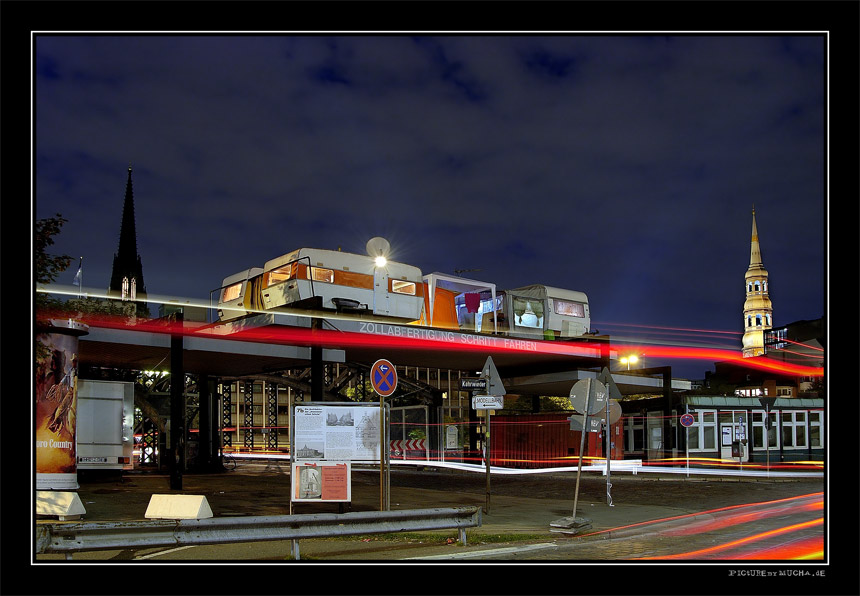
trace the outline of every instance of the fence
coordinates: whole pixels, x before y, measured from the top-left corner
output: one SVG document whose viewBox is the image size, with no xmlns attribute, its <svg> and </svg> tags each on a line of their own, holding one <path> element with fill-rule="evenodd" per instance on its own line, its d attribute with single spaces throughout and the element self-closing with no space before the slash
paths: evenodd
<svg viewBox="0 0 860 596">
<path fill-rule="evenodd" d="M 187 545 L 205 545 L 263 541 L 292 540 L 291 552 L 295 560 L 299 559 L 299 539 L 458 528 L 461 544 L 466 545 L 465 528 L 481 526 L 482 520 L 480 507 L 456 507 L 392 511 L 354 512 L 342 514 L 315 514 L 213 518 L 197 520 L 157 520 L 113 522 L 48 523 L 36 525 L 36 554 L 64 553 L 69 560 L 74 552 L 120 549 L 133 549 Z"/>
</svg>

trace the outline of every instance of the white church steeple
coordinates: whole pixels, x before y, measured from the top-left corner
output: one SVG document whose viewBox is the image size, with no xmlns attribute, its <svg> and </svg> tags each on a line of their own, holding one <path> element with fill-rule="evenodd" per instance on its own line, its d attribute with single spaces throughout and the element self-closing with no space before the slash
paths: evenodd
<svg viewBox="0 0 860 596">
<path fill-rule="evenodd" d="M 761 251 L 756 224 L 754 206 L 753 211 L 750 263 L 745 275 L 746 293 L 743 314 L 744 319 L 743 352 L 744 357 L 758 356 L 764 354 L 764 331 L 772 328 L 772 304 L 769 296 L 768 279 L 768 273 L 762 263 Z"/>
</svg>

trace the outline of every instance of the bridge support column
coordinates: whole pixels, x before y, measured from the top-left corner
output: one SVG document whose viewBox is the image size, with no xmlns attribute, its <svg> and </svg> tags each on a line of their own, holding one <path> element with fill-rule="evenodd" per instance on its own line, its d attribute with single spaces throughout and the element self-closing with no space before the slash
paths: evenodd
<svg viewBox="0 0 860 596">
<path fill-rule="evenodd" d="M 185 385 L 183 359 L 183 337 L 180 333 L 171 335 L 170 352 L 170 417 L 168 466 L 170 474 L 170 488 L 176 490 L 182 490 L 182 477 L 185 465 Z M 182 314 L 178 313 L 176 317 L 176 324 L 182 326 Z"/>
</svg>

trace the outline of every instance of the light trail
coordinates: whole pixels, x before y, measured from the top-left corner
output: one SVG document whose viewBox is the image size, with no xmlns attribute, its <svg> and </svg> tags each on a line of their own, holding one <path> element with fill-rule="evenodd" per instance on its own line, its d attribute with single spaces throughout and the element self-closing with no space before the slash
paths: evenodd
<svg viewBox="0 0 860 596">
<path fill-rule="evenodd" d="M 705 558 L 728 559 L 737 559 L 724 555 L 723 552 L 763 540 L 818 526 L 823 524 L 823 518 L 817 518 L 812 520 L 801 522 L 787 526 L 763 532 L 707 548 L 678 554 L 653 557 L 639 557 L 632 560 L 696 560 Z M 808 555 L 808 553 L 798 553 L 798 555 Z"/>
<path fill-rule="evenodd" d="M 401 325 L 407 334 L 416 329 L 424 329 L 425 337 L 383 335 L 281 326 L 269 326 L 237 330 L 228 332 L 224 326 L 216 324 L 171 323 L 163 319 L 138 320 L 132 324 L 124 317 L 87 314 L 74 318 L 92 327 L 132 330 L 154 333 L 289 345 L 341 348 L 351 347 L 408 350 L 432 350 L 496 354 L 511 353 L 538 353 L 576 357 L 593 357 L 600 349 L 601 343 L 592 341 L 529 341 L 501 337 L 502 343 L 488 343 L 499 336 L 461 336 L 458 342 L 449 330 L 439 330 L 417 326 Z M 636 350 L 643 358 L 727 361 L 742 366 L 792 375 L 820 377 L 824 375 L 824 367 L 813 367 L 760 358 L 744 358 L 738 350 L 684 346 L 643 344 L 629 345 L 625 349 Z M 46 313 L 43 317 L 68 318 L 68 313 Z M 464 341 L 464 337 L 472 339 L 471 343 Z"/>
<path fill-rule="evenodd" d="M 698 517 L 707 515 L 734 514 L 737 510 L 756 507 L 791 505 L 796 501 L 802 500 L 806 501 L 811 499 L 816 502 L 823 497 L 823 492 L 819 492 L 776 500 L 745 504 L 733 505 L 699 512 L 674 516 L 616 527 L 580 535 L 583 537 L 614 533 L 627 530 L 654 527 L 661 533 L 666 533 L 672 530 L 660 530 L 658 525 L 688 519 L 692 520 Z"/>
</svg>

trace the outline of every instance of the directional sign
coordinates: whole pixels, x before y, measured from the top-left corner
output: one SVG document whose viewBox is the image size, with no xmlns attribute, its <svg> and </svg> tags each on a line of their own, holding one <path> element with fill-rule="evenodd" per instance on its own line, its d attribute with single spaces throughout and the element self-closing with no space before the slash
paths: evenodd
<svg viewBox="0 0 860 596">
<path fill-rule="evenodd" d="M 463 391 L 481 391 L 486 392 L 489 384 L 489 380 L 484 378 L 461 378 L 459 381 L 459 388 Z"/>
<path fill-rule="evenodd" d="M 686 427 L 690 427 L 694 424 L 695 420 L 694 416 L 689 413 L 685 413 L 680 418 L 680 422 L 682 426 Z"/>
<path fill-rule="evenodd" d="M 472 397 L 472 403 L 473 409 L 480 410 L 490 410 L 503 409 L 504 405 L 504 396 L 482 395 L 477 395 Z"/>
<path fill-rule="evenodd" d="M 380 359 L 375 362 L 371 369 L 371 382 L 374 390 L 382 397 L 387 397 L 393 394 L 397 386 L 397 375 L 395 367 L 388 360 Z"/>
</svg>

